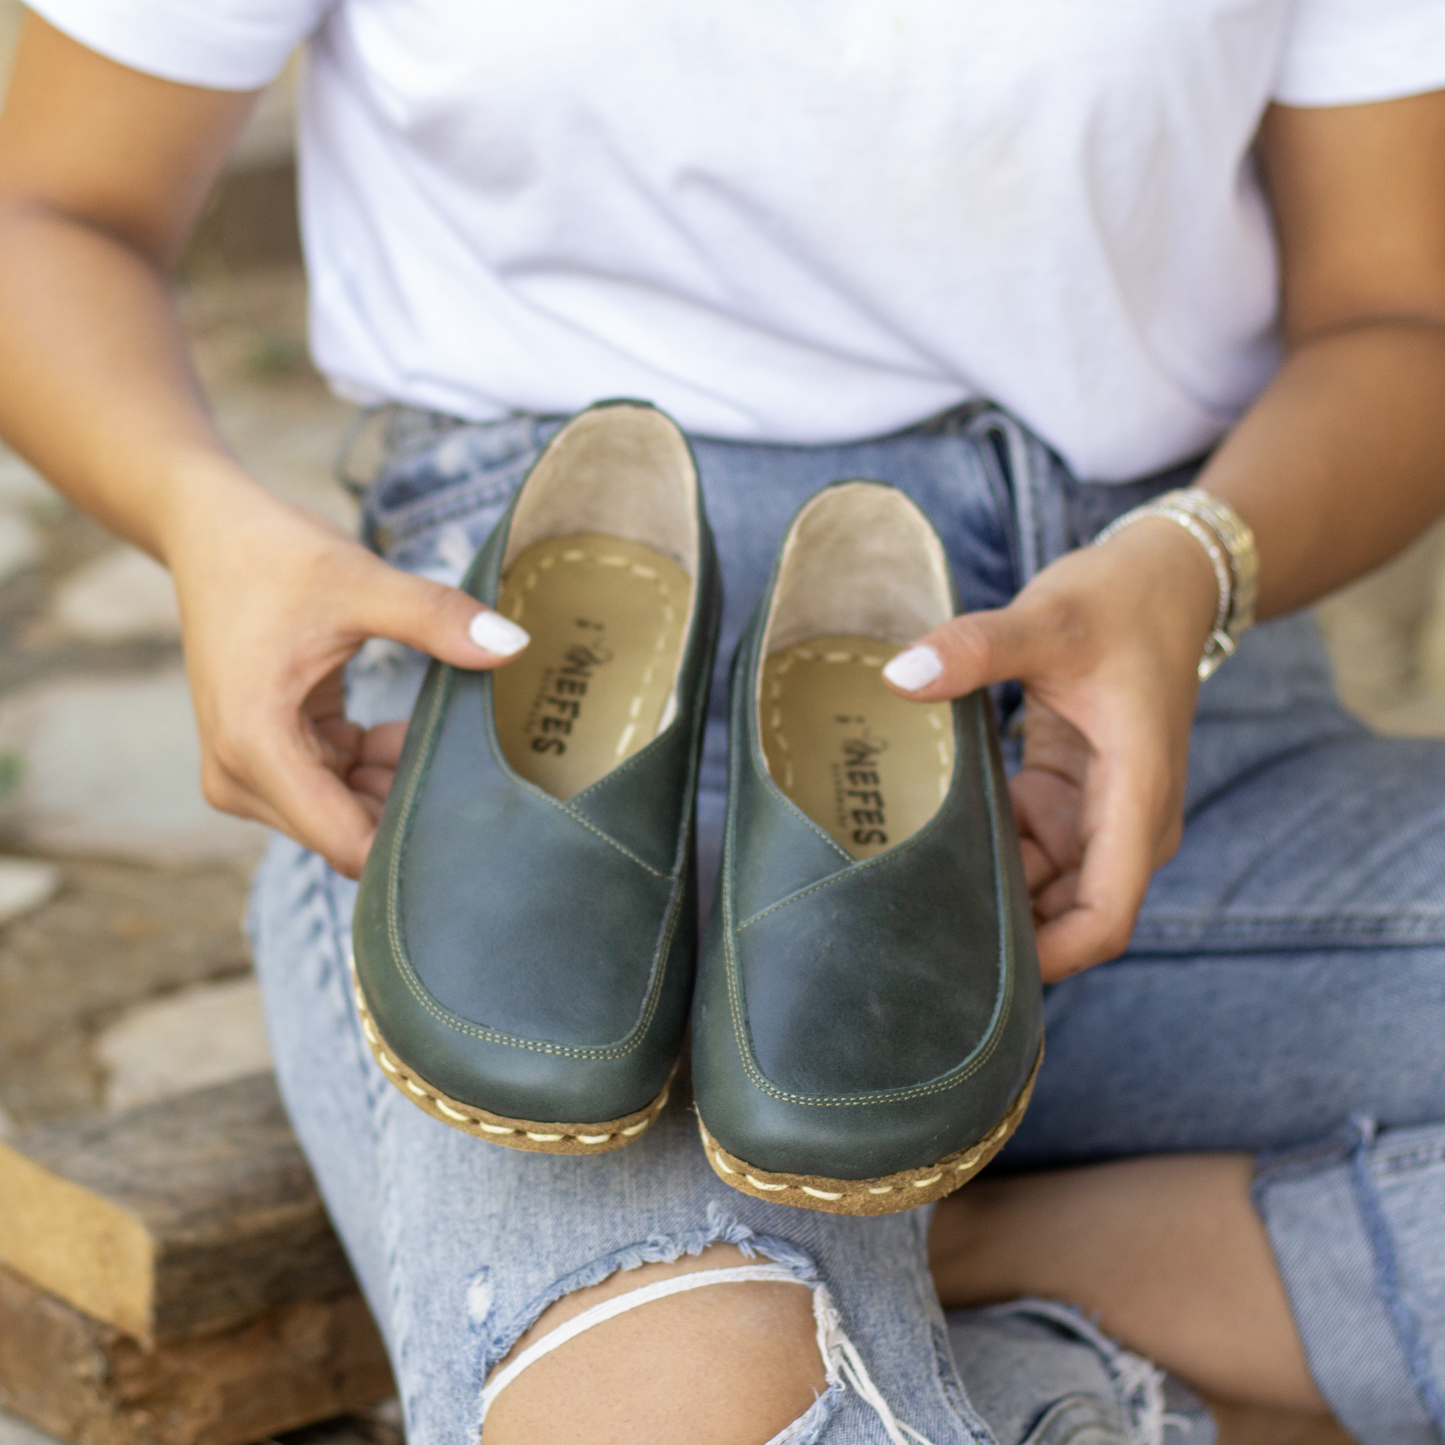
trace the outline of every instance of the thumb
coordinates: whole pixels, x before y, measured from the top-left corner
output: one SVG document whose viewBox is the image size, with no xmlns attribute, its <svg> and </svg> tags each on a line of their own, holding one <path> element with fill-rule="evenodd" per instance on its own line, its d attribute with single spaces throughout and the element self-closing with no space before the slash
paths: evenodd
<svg viewBox="0 0 1445 1445">
<path fill-rule="evenodd" d="M 993 684 L 1031 676 L 1056 649 L 1056 640 L 1015 602 L 1002 608 L 965 614 L 946 622 L 895 656 L 883 669 L 883 678 L 896 692 L 922 701 L 958 697 Z"/>
<path fill-rule="evenodd" d="M 376 561 L 377 571 L 357 593 L 364 599 L 357 622 L 367 634 L 399 641 L 449 664 L 470 669 L 487 669 L 508 661 L 529 644 L 529 634 L 517 624 L 481 604 L 462 590 L 410 574 Z"/>
</svg>

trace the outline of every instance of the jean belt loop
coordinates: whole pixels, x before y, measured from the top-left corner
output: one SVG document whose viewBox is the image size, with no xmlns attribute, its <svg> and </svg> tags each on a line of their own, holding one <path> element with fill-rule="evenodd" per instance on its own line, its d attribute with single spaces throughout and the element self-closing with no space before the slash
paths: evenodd
<svg viewBox="0 0 1445 1445">
<path fill-rule="evenodd" d="M 1009 511 L 1016 588 L 1022 588 L 1047 565 L 1070 546 L 1067 521 L 1068 507 L 1063 487 L 1067 475 L 1048 448 L 1011 415 L 993 406 L 968 419 L 964 433 L 979 447 L 981 459 Z"/>
</svg>

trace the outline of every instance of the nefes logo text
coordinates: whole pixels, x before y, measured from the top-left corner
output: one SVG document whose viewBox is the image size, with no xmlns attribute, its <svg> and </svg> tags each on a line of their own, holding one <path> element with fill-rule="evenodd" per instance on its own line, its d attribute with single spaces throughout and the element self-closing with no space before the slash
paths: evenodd
<svg viewBox="0 0 1445 1445">
<path fill-rule="evenodd" d="M 843 763 L 840 813 L 845 826 L 852 825 L 851 840 L 858 845 L 882 846 L 887 844 L 886 819 L 887 808 L 876 760 L 887 748 L 887 741 L 871 738 L 865 730 L 864 735 L 844 738 L 842 744 L 844 759 Z"/>
<path fill-rule="evenodd" d="M 566 740 L 581 717 L 583 706 L 595 669 L 611 661 L 613 655 L 600 636 L 588 643 L 574 643 L 566 649 L 561 665 L 545 673 L 542 687 L 534 701 L 528 731 L 536 724 L 530 745 L 533 751 L 561 756 L 566 752 Z M 603 625 L 577 618 L 576 627 L 603 633 Z"/>
</svg>

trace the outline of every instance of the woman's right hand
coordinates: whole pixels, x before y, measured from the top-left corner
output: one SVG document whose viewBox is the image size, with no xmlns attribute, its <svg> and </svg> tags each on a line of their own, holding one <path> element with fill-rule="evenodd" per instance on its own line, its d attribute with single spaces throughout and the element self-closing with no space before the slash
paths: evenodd
<svg viewBox="0 0 1445 1445">
<path fill-rule="evenodd" d="M 456 666 L 481 670 L 502 664 L 526 645 L 526 633 L 459 590 L 394 569 L 321 517 L 283 502 L 217 458 L 217 473 L 182 494 L 159 538 L 179 596 L 187 667 L 200 735 L 203 793 L 214 807 L 279 828 L 351 877 L 360 875 L 405 735 L 404 721 L 364 729 L 346 718 L 342 668 L 369 637 L 391 638 Z"/>
<path fill-rule="evenodd" d="M 401 722 L 365 730 L 345 719 L 342 666 L 370 636 L 390 637 L 464 668 L 487 668 L 503 662 L 511 624 L 475 639 L 469 632 L 479 615 L 503 623 L 461 592 L 393 570 L 325 521 L 267 494 L 230 456 L 205 408 L 164 279 L 180 255 L 256 95 L 165 81 L 106 58 L 28 13 L 0 115 L 0 431 L 75 504 L 169 565 L 178 591 L 190 682 L 200 731 L 203 792 L 216 807 L 281 828 L 352 877 L 361 870 L 401 746 Z"/>
<path fill-rule="evenodd" d="M 1195 539 L 1171 521 L 1148 517 L 1101 545 L 1068 552 L 1041 571 L 1005 607 L 955 616 L 891 662 L 883 677 L 900 693 L 924 701 L 950 698 L 1014 678 L 1024 685 L 1026 704 L 1022 767 L 1009 781 L 1032 903 L 1043 982 L 1052 983 L 1125 952 L 1153 871 L 1174 854 L 1181 840 L 1189 741 L 1199 682 L 1197 664 L 1214 621 L 1218 592 L 1212 564 Z"/>
</svg>

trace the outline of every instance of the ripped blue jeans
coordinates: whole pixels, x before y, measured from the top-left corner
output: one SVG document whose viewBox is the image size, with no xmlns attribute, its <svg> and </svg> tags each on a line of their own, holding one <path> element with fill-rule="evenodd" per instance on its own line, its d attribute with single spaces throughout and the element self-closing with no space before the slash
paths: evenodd
<svg viewBox="0 0 1445 1445">
<path fill-rule="evenodd" d="M 1155 878 L 1128 954 L 1048 992 L 1048 1054 L 1025 1122 L 996 1168 L 1037 1168 L 1166 1151 L 1243 1150 L 1259 1155 L 1256 1192 L 1317 1383 L 1343 1423 L 1365 1445 L 1440 1445 L 1445 1426 L 1445 744 L 1375 738 L 1338 707 L 1320 637 L 1303 615 L 1259 628 L 1202 691 L 1192 746 L 1184 847 Z M 637 1145 L 587 1161 L 490 1147 L 428 1119 L 380 1076 L 359 1034 L 346 969 L 354 888 L 310 852 L 277 838 L 257 878 L 251 924 L 281 1085 L 299 1135 L 391 1351 L 412 1445 L 462 1445 L 477 1438 L 484 1376 L 550 1303 L 617 1270 L 731 1241 L 826 1286 L 872 1378 L 901 1421 L 935 1445 L 1211 1444 L 1214 1428 L 1196 1400 L 1111 1344 L 1069 1309 L 1035 1302 L 943 1318 L 926 1265 L 927 1211 L 857 1220 L 772 1206 L 725 1189 L 705 1163 L 689 1113 L 675 1105 Z M 723 816 L 725 667 L 791 514 L 818 486 L 843 477 L 883 477 L 910 492 L 944 535 L 966 608 L 1000 606 L 1039 568 L 1154 491 L 1187 481 L 1188 470 L 1121 487 L 1083 486 L 1009 417 L 974 407 L 907 434 L 844 447 L 800 448 L 697 441 L 696 448 L 728 594 L 699 803 L 701 876 L 709 878 Z M 557 423 L 528 416 L 476 427 L 400 411 L 388 423 L 389 461 L 365 498 L 366 538 L 395 564 L 454 582 Z M 424 660 L 395 644 L 372 642 L 350 669 L 349 710 L 366 724 L 408 715 Z M 885 1439 L 878 1415 L 837 1383 L 778 1442 L 844 1445 Z"/>
</svg>

